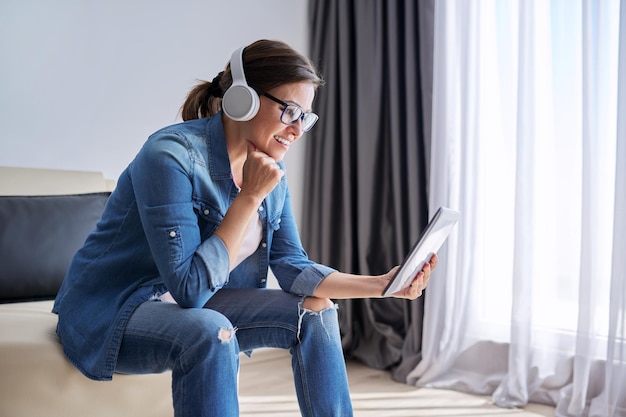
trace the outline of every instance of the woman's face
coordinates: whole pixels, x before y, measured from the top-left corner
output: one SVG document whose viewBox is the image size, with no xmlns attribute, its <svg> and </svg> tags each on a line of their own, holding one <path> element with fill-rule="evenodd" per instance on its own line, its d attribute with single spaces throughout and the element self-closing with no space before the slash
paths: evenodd
<svg viewBox="0 0 626 417">
<path fill-rule="evenodd" d="M 302 135 L 301 122 L 290 125 L 282 123 L 280 119 L 283 106 L 261 94 L 259 110 L 257 114 L 248 124 L 246 139 L 252 143 L 257 149 L 265 153 L 277 161 L 281 161 L 291 145 Z M 310 111 L 315 91 L 313 85 L 307 81 L 282 85 L 266 92 L 276 98 L 290 104 L 294 104 L 302 108 L 305 112 Z"/>
</svg>

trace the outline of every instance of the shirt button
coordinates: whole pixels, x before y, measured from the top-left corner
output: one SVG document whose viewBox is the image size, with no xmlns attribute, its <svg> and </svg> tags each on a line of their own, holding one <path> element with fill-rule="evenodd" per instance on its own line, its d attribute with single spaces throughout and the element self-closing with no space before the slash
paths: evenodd
<svg viewBox="0 0 626 417">
<path fill-rule="evenodd" d="M 267 246 L 267 243 L 265 242 L 264 242 L 260 245 L 264 248 L 268 247 Z"/>
<path fill-rule="evenodd" d="M 259 211 L 263 211 L 264 210 L 262 205 L 261 207 L 260 205 L 259 210 Z"/>
<path fill-rule="evenodd" d="M 169 234 L 170 237 L 172 238 L 176 237 L 177 234 L 176 231 L 170 231 Z"/>
<path fill-rule="evenodd" d="M 211 212 L 207 209 L 206 209 L 203 211 L 204 215 L 207 215 Z"/>
<path fill-rule="evenodd" d="M 262 280 L 259 282 L 264 283 L 268 280 L 264 279 L 260 279 Z"/>
</svg>

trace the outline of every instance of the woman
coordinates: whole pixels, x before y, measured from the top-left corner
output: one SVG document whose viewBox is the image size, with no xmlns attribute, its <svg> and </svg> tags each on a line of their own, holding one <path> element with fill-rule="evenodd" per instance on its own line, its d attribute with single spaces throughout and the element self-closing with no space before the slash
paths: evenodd
<svg viewBox="0 0 626 417">
<path fill-rule="evenodd" d="M 201 83 L 192 90 L 182 108 L 183 123 L 165 128 L 152 135 L 119 179 L 95 231 L 76 254 L 55 302 L 54 310 L 59 316 L 58 333 L 67 356 L 86 376 L 98 380 L 111 380 L 113 373 L 154 373 L 172 369 L 175 416 L 238 416 L 237 382 L 239 353 L 262 347 L 289 348 L 299 404 L 303 416 L 348 416 L 352 414 L 335 304 L 329 299 L 379 297 L 394 271 L 381 276 L 359 276 L 342 273 L 309 260 L 301 245 L 293 215 L 282 160 L 290 145 L 314 125 L 318 117 L 309 110 L 322 79 L 309 61 L 282 42 L 260 40 L 233 54 L 230 65 L 211 82 Z M 393 296 L 416 299 L 421 293 L 436 262 L 435 256 L 415 278 L 411 286 Z M 282 289 L 266 290 L 267 267 L 271 267 Z"/>
</svg>

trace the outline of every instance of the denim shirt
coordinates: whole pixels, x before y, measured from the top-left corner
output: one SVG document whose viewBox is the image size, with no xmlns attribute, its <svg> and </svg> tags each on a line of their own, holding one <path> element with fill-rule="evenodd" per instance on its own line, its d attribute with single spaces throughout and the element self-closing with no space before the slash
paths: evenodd
<svg viewBox="0 0 626 417">
<path fill-rule="evenodd" d="M 333 269 L 310 261 L 302 246 L 293 216 L 287 183 L 285 177 L 265 199 L 258 209 L 263 229 L 262 240 L 257 250 L 229 273 L 230 258 L 223 241 L 214 234 L 238 192 L 233 180 L 220 113 L 211 118 L 194 120 L 167 127 L 153 134 L 121 175 L 97 226 L 74 257 L 54 304 L 53 311 L 58 314 L 57 331 L 68 359 L 90 379 L 111 380 L 126 323 L 133 312 L 142 303 L 169 291 L 182 308 L 201 308 L 220 288 L 264 288 L 269 266 L 283 290 L 298 295 L 312 295 L 316 287 Z"/>
</svg>

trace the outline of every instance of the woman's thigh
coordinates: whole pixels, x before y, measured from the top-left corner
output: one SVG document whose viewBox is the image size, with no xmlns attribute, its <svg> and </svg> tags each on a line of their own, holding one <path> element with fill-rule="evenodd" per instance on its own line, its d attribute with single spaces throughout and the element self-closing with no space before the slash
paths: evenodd
<svg viewBox="0 0 626 417">
<path fill-rule="evenodd" d="M 125 329 L 116 367 L 116 372 L 123 373 L 152 373 L 161 372 L 174 368 L 176 361 L 183 353 L 198 350 L 198 356 L 204 356 L 215 345 L 219 345 L 226 341 L 235 341 L 233 326 L 228 319 L 218 312 L 208 309 L 184 309 L 175 304 L 158 301 L 147 301 L 139 306 L 131 316 Z M 184 359 L 192 361 L 198 359 L 187 353 Z"/>
<path fill-rule="evenodd" d="M 290 348 L 297 343 L 297 336 L 299 329 L 302 297 L 287 293 L 278 289 L 220 289 L 207 303 L 205 307 L 219 312 L 229 319 L 235 328 L 240 351 L 249 351 L 263 347 Z"/>
</svg>

